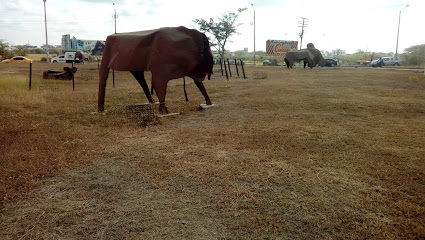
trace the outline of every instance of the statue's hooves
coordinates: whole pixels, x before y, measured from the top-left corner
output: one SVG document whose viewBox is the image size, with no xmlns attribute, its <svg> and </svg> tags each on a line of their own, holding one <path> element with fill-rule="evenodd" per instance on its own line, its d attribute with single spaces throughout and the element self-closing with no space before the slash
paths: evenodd
<svg viewBox="0 0 425 240">
<path fill-rule="evenodd" d="M 204 104 L 200 104 L 199 106 L 201 111 L 202 110 L 212 108 L 218 107 L 220 105 L 216 104 L 212 104 L 210 105 Z"/>
<path fill-rule="evenodd" d="M 109 111 L 105 110 L 100 112 L 99 111 L 95 112 L 91 112 L 91 114 L 96 115 L 107 115 L 105 114 Z"/>
<path fill-rule="evenodd" d="M 166 114 L 159 114 L 158 117 L 166 117 L 179 115 L 179 113 L 170 113 Z"/>
</svg>

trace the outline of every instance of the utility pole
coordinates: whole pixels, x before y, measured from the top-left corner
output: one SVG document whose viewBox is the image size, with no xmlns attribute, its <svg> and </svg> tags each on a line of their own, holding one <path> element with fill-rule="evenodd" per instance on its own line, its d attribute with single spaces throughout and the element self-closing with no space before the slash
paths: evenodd
<svg viewBox="0 0 425 240">
<path fill-rule="evenodd" d="M 115 32 L 113 33 L 116 33 L 116 20 L 118 17 L 117 13 L 116 15 L 115 3 L 113 3 L 114 7 L 114 15 L 111 17 L 114 18 L 115 26 Z"/>
<path fill-rule="evenodd" d="M 399 15 L 398 27 L 397 38 L 396 48 L 395 59 L 399 58 L 398 57 L 398 50 L 399 36 L 400 24 L 401 14 L 404 10 L 406 8 L 410 5 L 406 5 L 403 9 L 403 10 L 400 10 Z"/>
<path fill-rule="evenodd" d="M 301 40 L 300 43 L 300 50 L 302 47 L 302 42 L 305 31 L 304 28 L 308 27 L 308 18 L 301 17 L 302 21 L 299 21 L 299 24 L 301 24 L 301 26 L 298 26 L 302 28 L 301 32 L 299 33 L 300 39 Z"/>
<path fill-rule="evenodd" d="M 115 33 L 117 33 L 117 19 L 118 15 L 117 14 L 117 10 L 115 8 L 115 3 L 112 3 L 113 6 L 114 4 L 114 15 L 112 15 L 113 20 L 114 18 L 115 26 Z M 112 69 L 112 88 L 115 88 L 115 71 L 116 70 Z"/>
<path fill-rule="evenodd" d="M 255 29 L 256 31 L 255 26 L 255 9 L 253 4 L 251 3 L 252 6 L 254 10 L 254 20 L 253 24 L 254 28 L 254 67 L 256 64 L 256 57 L 255 59 L 256 51 L 256 40 Z"/>
<path fill-rule="evenodd" d="M 46 9 L 46 0 L 43 0 L 44 4 L 44 8 L 45 22 L 45 28 L 46 44 L 46 50 L 47 60 L 45 61 L 49 62 L 49 47 L 48 43 L 47 30 L 47 24 Z"/>
<path fill-rule="evenodd" d="M 116 20 L 118 16 L 116 13 L 115 3 L 113 3 L 114 7 L 114 15 L 111 17 L 114 18 L 115 26 L 115 32 L 114 32 L 116 35 Z M 113 89 L 115 86 L 115 78 L 114 69 L 112 70 L 113 80 Z"/>
</svg>

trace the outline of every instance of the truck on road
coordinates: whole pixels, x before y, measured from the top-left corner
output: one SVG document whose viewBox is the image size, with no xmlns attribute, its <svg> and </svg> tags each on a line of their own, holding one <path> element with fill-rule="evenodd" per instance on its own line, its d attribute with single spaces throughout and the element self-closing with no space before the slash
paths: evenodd
<svg viewBox="0 0 425 240">
<path fill-rule="evenodd" d="M 65 52 L 65 54 L 57 57 L 53 57 L 51 60 L 52 63 L 81 63 L 84 61 L 88 61 L 88 57 L 86 56 L 84 56 L 84 54 L 80 52 Z"/>
</svg>

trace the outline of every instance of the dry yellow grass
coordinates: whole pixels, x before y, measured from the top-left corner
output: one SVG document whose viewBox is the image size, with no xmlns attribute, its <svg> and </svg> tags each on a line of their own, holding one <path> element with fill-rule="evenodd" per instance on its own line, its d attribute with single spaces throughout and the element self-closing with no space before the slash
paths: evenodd
<svg viewBox="0 0 425 240">
<path fill-rule="evenodd" d="M 125 106 L 147 102 L 143 92 L 129 73 L 117 72 L 115 89 L 110 77 L 106 94 L 106 108 L 110 112 L 104 116 L 95 114 L 97 99 L 97 65 L 78 65 L 74 92 L 70 81 L 47 81 L 40 79 L 42 70 L 61 68 L 66 65 L 34 63 L 33 89 L 28 92 L 27 69 L 22 65 L 0 65 L 0 144 L 1 158 L 0 181 L 1 207 L 0 238 L 7 239 L 317 239 L 425 239 L 425 100 L 425 79 L 412 79 L 413 72 L 387 69 L 322 68 L 289 70 L 282 67 L 247 67 L 248 76 L 253 70 L 267 70 L 268 79 L 226 79 L 218 75 L 205 83 L 213 102 L 221 105 L 217 108 L 196 112 L 197 105 L 205 100 L 192 82 L 187 87 L 190 102 L 184 102 L 182 80 L 170 81 L 167 96 L 167 106 L 171 112 L 181 112 L 179 116 L 161 119 L 161 125 L 140 128 L 126 120 Z"/>
<path fill-rule="evenodd" d="M 36 61 L 42 61 L 40 60 L 44 57 L 45 58 L 48 56 L 45 54 L 27 54 L 27 56 L 25 56 L 33 60 L 33 62 Z M 52 57 L 57 55 L 55 54 L 51 54 L 50 52 L 49 56 L 50 58 Z"/>
</svg>

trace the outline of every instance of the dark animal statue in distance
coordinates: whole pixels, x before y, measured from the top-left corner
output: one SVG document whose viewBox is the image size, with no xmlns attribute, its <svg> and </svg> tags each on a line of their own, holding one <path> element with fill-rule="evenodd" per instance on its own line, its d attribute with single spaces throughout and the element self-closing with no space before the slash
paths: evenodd
<svg viewBox="0 0 425 240">
<path fill-rule="evenodd" d="M 313 43 L 308 43 L 306 49 L 302 49 L 286 53 L 285 58 L 284 60 L 288 68 L 292 68 L 295 61 L 304 60 L 304 69 L 307 63 L 310 68 L 312 68 L 318 64 L 323 67 L 325 63 L 326 62 L 321 53 L 320 50 L 319 50 L 315 48 Z"/>
<path fill-rule="evenodd" d="M 187 76 L 191 77 L 203 95 L 207 105 L 211 105 L 211 101 L 202 82 L 208 74 L 208 80 L 212 74 L 213 62 L 213 58 L 207 37 L 202 33 L 194 29 L 188 29 L 181 26 L 172 28 L 163 28 L 138 32 L 122 33 L 114 34 L 107 37 L 99 72 L 99 80 L 98 111 L 103 113 L 104 109 L 106 82 L 110 69 L 122 71 L 130 71 L 142 87 L 147 98 L 150 103 L 155 102 L 149 91 L 149 88 L 144 77 L 144 71 L 151 71 L 152 75 L 152 80 L 151 84 L 157 95 L 160 103 L 159 108 L 160 114 L 168 114 L 165 102 L 167 84 L 170 80 Z"/>
<path fill-rule="evenodd" d="M 77 73 L 77 68 L 75 67 L 70 68 L 68 67 L 64 67 L 64 71 L 56 71 L 48 70 L 43 72 L 43 79 L 51 79 L 66 80 L 70 80 L 74 79 L 74 75 L 76 71 Z"/>
</svg>

